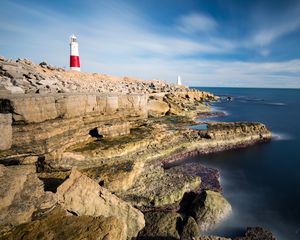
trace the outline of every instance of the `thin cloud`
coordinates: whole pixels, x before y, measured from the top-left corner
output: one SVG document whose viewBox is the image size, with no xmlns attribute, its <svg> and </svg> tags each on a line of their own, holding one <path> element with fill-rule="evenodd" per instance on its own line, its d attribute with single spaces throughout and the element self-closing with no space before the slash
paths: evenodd
<svg viewBox="0 0 300 240">
<path fill-rule="evenodd" d="M 211 17 L 210 16 L 198 13 L 190 13 L 192 14 L 185 15 L 179 18 L 178 25 L 177 27 L 179 31 L 186 33 L 209 32 L 210 32 L 216 29 L 218 25 L 216 21 Z"/>
</svg>

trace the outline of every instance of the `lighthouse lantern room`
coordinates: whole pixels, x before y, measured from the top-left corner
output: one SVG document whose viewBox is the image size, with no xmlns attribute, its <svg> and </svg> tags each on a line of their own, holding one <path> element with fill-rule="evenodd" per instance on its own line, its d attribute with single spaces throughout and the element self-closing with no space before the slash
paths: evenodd
<svg viewBox="0 0 300 240">
<path fill-rule="evenodd" d="M 70 38 L 70 69 L 73 70 L 80 71 L 80 62 L 79 55 L 78 44 L 77 39 L 75 35 L 72 35 Z"/>
</svg>

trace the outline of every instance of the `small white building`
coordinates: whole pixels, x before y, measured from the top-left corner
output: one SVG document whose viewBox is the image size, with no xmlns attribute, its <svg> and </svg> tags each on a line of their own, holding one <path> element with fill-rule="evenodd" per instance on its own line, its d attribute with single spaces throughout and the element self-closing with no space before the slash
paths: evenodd
<svg viewBox="0 0 300 240">
<path fill-rule="evenodd" d="M 177 80 L 177 84 L 181 86 L 182 84 L 181 80 L 181 76 L 179 75 L 178 74 Z"/>
</svg>

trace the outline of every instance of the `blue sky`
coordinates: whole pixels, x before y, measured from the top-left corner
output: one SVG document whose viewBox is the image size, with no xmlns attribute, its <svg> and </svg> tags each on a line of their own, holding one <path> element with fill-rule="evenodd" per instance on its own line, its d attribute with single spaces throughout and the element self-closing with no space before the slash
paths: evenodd
<svg viewBox="0 0 300 240">
<path fill-rule="evenodd" d="M 177 75 L 181 75 L 184 84 L 192 86 L 279 87 L 300 88 L 300 1 L 257 0 L 158 0 L 129 0 L 125 1 L 113 0 L 84 1 L 74 0 L 67 1 L 2 0 L 0 12 L 0 54 L 8 58 L 28 58 L 37 63 L 45 60 L 51 64 L 68 68 L 69 60 L 69 36 L 74 33 L 78 38 L 82 70 L 122 76 L 133 76 L 148 79 L 161 79 L 176 83 Z"/>
</svg>

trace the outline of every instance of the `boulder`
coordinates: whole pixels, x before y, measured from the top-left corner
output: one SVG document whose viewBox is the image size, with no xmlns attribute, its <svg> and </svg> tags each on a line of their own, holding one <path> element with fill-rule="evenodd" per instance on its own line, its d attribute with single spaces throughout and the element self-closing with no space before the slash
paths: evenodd
<svg viewBox="0 0 300 240">
<path fill-rule="evenodd" d="M 35 171 L 35 166 L 13 166 L 5 167 L 0 164 L 0 183 L 1 181 L 0 190 L 0 226 L 5 227 L 9 227 L 14 226 L 31 221 L 33 214 L 37 214 L 52 208 L 56 204 L 56 200 L 54 194 L 50 192 L 45 192 L 44 189 L 43 182 L 39 180 Z"/>
<path fill-rule="evenodd" d="M 69 177 L 63 184 L 58 187 L 57 194 L 60 204 L 67 210 L 79 216 L 87 215 L 96 217 L 101 215 L 105 217 L 113 216 L 124 222 L 125 231 L 128 237 L 135 237 L 141 229 L 145 226 L 145 222 L 143 214 L 138 210 L 132 207 L 129 203 L 125 202 L 109 192 L 108 190 L 100 186 L 99 184 L 88 177 L 82 174 L 74 168 L 73 168 Z"/>
<path fill-rule="evenodd" d="M 153 117 L 157 117 L 164 116 L 169 110 L 170 109 L 168 104 L 161 99 L 162 100 L 155 99 L 151 99 L 153 100 L 149 100 L 148 103 L 147 108 L 148 106 L 148 115 Z"/>
<path fill-rule="evenodd" d="M 182 231 L 180 237 L 181 240 L 191 240 L 196 237 L 198 237 L 200 235 L 200 231 L 198 226 L 197 223 L 193 217 L 188 217 L 188 218 L 186 222 L 183 226 Z"/>
<path fill-rule="evenodd" d="M 6 150 L 11 148 L 12 142 L 12 125 L 11 127 L 12 121 L 12 115 L 10 114 L 0 114 L 0 130 L 1 134 L 0 143 L 0 150 Z"/>
<path fill-rule="evenodd" d="M 192 213 L 196 220 L 201 230 L 204 231 L 212 229 L 219 223 L 227 217 L 232 211 L 231 206 L 228 202 L 222 195 L 221 193 L 212 191 L 208 189 L 194 199 L 192 206 Z"/>
<path fill-rule="evenodd" d="M 174 212 L 149 212 L 145 214 L 146 225 L 144 229 L 139 233 L 139 239 L 178 239 L 180 238 L 177 227 L 180 223 L 182 221 L 181 217 L 178 213 Z"/>
<path fill-rule="evenodd" d="M 115 217 L 105 217 L 101 216 L 97 217 L 85 216 L 66 216 L 65 212 L 62 209 L 58 208 L 51 212 L 48 216 L 31 222 L 26 224 L 20 225 L 9 231 L 0 234 L 0 238 L 4 240 L 13 240 L 18 239 L 29 240 L 40 239 L 47 240 L 60 239 L 69 240 L 86 239 L 109 240 L 126 240 L 126 235 L 123 223 Z"/>
</svg>

